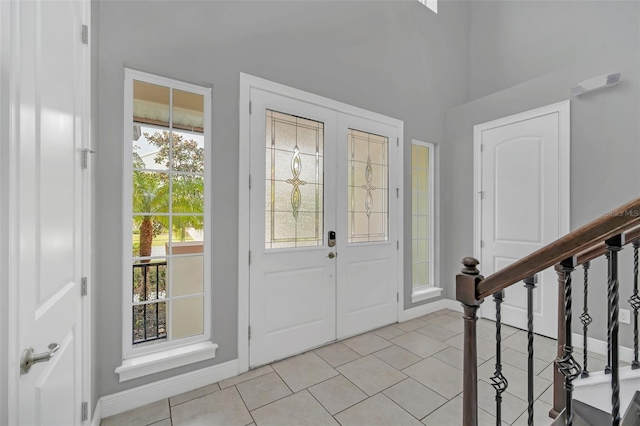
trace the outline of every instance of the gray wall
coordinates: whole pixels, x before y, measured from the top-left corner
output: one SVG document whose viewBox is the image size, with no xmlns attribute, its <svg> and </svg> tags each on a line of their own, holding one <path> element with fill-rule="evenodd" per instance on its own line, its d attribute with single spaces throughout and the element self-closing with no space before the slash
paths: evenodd
<svg viewBox="0 0 640 426">
<path fill-rule="evenodd" d="M 445 110 L 468 100 L 469 84 L 469 4 L 465 2 L 444 2 L 436 15 L 415 1 L 377 2 L 105 2 L 100 3 L 97 69 L 98 74 L 97 139 L 96 257 L 95 280 L 96 314 L 94 379 L 97 397 L 236 358 L 237 346 L 238 125 L 239 72 L 244 72 L 403 120 L 405 124 L 405 182 L 410 182 L 410 143 L 412 138 L 441 143 L 445 134 Z M 186 81 L 213 87 L 213 151 L 214 243 L 211 261 L 213 268 L 213 335 L 220 348 L 216 359 L 121 383 L 113 370 L 121 363 L 122 225 L 123 70 L 125 66 Z M 406 288 L 410 294 L 410 208 L 405 208 Z M 410 188 L 405 185 L 405 200 L 410 201 Z M 404 305 L 411 304 L 408 294 Z"/>
<path fill-rule="evenodd" d="M 444 213 L 441 230 L 443 236 L 441 274 L 447 297 L 455 298 L 454 276 L 460 270 L 460 258 L 473 254 L 473 125 L 568 99 L 571 87 L 583 80 L 613 71 L 622 73 L 623 81 L 619 86 L 571 99 L 571 228 L 575 229 L 638 195 L 640 179 L 637 163 L 640 158 L 639 128 L 640 104 L 639 57 L 640 53 L 639 6 L 637 2 L 540 2 L 480 2 L 472 5 L 471 14 L 471 89 L 473 94 L 480 96 L 493 93 L 449 110 L 446 116 L 446 140 L 443 146 L 442 188 L 441 209 Z M 605 271 L 601 265 L 594 265 L 591 304 L 594 321 L 592 337 L 605 339 Z M 624 253 L 626 272 L 621 284 L 621 300 L 627 300 L 631 290 L 629 253 Z M 629 326 L 622 326 L 622 344 L 630 345 Z M 574 296 L 574 312 L 582 303 L 581 294 Z M 584 48 L 580 43 L 584 43 L 594 50 Z"/>
</svg>

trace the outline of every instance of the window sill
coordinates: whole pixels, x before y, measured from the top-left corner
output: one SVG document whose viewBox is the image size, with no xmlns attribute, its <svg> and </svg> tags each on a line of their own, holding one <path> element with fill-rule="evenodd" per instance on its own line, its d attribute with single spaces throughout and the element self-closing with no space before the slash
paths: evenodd
<svg viewBox="0 0 640 426">
<path fill-rule="evenodd" d="M 122 382 L 175 368 L 209 359 L 215 358 L 216 352 L 218 345 L 209 341 L 207 341 L 170 349 L 155 353 L 133 357 L 123 360 L 123 364 L 115 369 L 115 373 L 119 374 L 119 381 Z"/>
<path fill-rule="evenodd" d="M 443 289 L 435 287 L 430 287 L 418 290 L 413 293 L 411 299 L 412 299 L 412 303 L 416 303 L 422 301 L 438 297 L 441 295 Z"/>
</svg>

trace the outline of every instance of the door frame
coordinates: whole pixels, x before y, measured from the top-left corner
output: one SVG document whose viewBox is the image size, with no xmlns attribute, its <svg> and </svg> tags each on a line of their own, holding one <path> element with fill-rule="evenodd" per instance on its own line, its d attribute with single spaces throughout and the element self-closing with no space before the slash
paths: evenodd
<svg viewBox="0 0 640 426">
<path fill-rule="evenodd" d="M 20 151 L 19 129 L 20 109 L 19 87 L 20 83 L 20 15 L 20 2 L 0 2 L 0 63 L 8 71 L 0 82 L 0 133 L 2 144 L 0 148 L 4 159 L 0 167 L 0 290 L 5 297 L 0 298 L 0 324 L 9 324 L 5 327 L 0 326 L 0 377 L 7 386 L 7 394 L 0 386 L 0 424 L 17 424 L 16 417 L 18 413 L 19 361 L 23 348 L 19 348 L 18 279 L 19 235 L 18 228 L 19 218 L 17 201 L 19 168 L 18 155 Z M 91 379 L 92 363 L 92 317 L 93 281 L 92 258 L 93 189 L 95 184 L 95 172 L 89 157 L 89 167 L 80 174 L 82 179 L 81 186 L 82 233 L 81 244 L 81 277 L 87 277 L 88 294 L 81 299 L 81 313 L 82 329 L 80 334 L 82 359 L 76 369 L 82 376 L 81 400 L 88 403 L 87 420 L 82 424 L 91 424 L 94 411 Z M 82 112 L 81 149 L 93 150 L 91 102 L 91 44 L 89 43 L 82 58 L 83 94 L 81 105 Z M 84 0 L 82 23 L 91 26 L 91 1 Z M 82 152 L 77 152 L 77 167 L 81 166 Z M 81 33 L 78 27 L 78 43 L 81 43 Z"/>
<path fill-rule="evenodd" d="M 402 310 L 403 271 L 401 259 L 403 259 L 403 213 L 404 209 L 403 154 L 404 137 L 403 130 L 403 121 L 307 92 L 244 73 L 240 73 L 239 120 L 239 194 L 238 237 L 238 373 L 249 371 L 249 318 L 250 314 L 249 299 L 249 291 L 250 287 L 248 254 L 250 247 L 250 240 L 249 221 L 250 194 L 249 185 L 250 163 L 250 93 L 252 88 L 258 89 L 331 109 L 339 112 L 369 119 L 397 127 L 399 136 L 397 143 L 399 149 L 397 169 L 399 190 L 398 207 L 398 250 L 397 285 L 400 296 L 397 306 L 398 316 Z"/>
<path fill-rule="evenodd" d="M 559 229 L 560 237 L 570 232 L 570 175 L 571 171 L 570 162 L 570 99 L 560 102 L 537 108 L 491 121 L 475 125 L 473 131 L 474 194 L 473 203 L 474 218 L 473 249 L 474 257 L 480 260 L 481 248 L 481 235 L 482 211 L 481 206 L 482 200 L 481 187 L 482 166 L 481 149 L 482 135 L 485 131 L 550 114 L 557 113 L 559 121 L 559 163 L 564 166 L 559 170 Z M 479 314 L 482 315 L 482 306 Z"/>
</svg>

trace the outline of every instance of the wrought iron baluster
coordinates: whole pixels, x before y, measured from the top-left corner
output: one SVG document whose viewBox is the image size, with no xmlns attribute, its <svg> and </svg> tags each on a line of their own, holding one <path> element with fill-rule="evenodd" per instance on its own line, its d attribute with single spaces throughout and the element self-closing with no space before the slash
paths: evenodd
<svg viewBox="0 0 640 426">
<path fill-rule="evenodd" d="M 618 253 L 624 244 L 624 235 L 619 235 L 605 241 L 610 254 L 609 259 L 609 281 L 611 284 L 609 287 L 610 291 L 608 297 L 610 315 L 609 320 L 610 325 L 609 330 L 611 350 L 610 351 L 611 384 L 612 390 L 611 400 L 612 404 L 612 426 L 618 426 L 620 423 L 620 396 L 619 373 L 619 353 L 618 342 L 619 320 L 619 291 L 618 268 Z"/>
<path fill-rule="evenodd" d="M 628 301 L 633 309 L 634 313 L 634 322 L 633 320 L 634 328 L 634 359 L 632 362 L 632 369 L 636 369 L 640 368 L 639 355 L 638 332 L 639 334 L 638 325 L 638 311 L 640 308 L 640 297 L 638 293 L 638 272 L 639 260 L 638 251 L 640 247 L 640 240 L 633 242 L 634 263 L 633 276 L 634 283 L 633 294 Z"/>
<path fill-rule="evenodd" d="M 571 274 L 576 265 L 576 258 L 574 256 L 561 262 L 561 268 L 564 274 L 564 300 L 565 332 L 565 343 L 563 356 L 559 358 L 555 361 L 559 371 L 563 374 L 564 378 L 565 400 L 565 418 L 567 426 L 573 425 L 573 413 L 572 400 L 573 386 L 572 381 L 580 375 L 581 371 L 581 366 L 573 359 L 572 334 L 571 328 L 572 316 L 572 287 Z"/>
<path fill-rule="evenodd" d="M 583 265 L 584 280 L 584 284 L 583 291 L 584 289 L 583 304 L 583 312 L 579 317 L 583 325 L 583 367 L 581 377 L 589 377 L 588 367 L 587 369 L 588 361 L 588 327 L 592 322 L 592 318 L 588 312 L 588 277 L 590 265 L 590 262 L 585 262 Z"/>
<path fill-rule="evenodd" d="M 508 382 L 502 373 L 501 354 L 501 304 L 504 298 L 504 291 L 500 291 L 493 294 L 496 307 L 496 361 L 494 375 L 490 378 L 492 386 L 493 386 L 496 392 L 495 398 L 496 404 L 496 422 L 497 426 L 502 425 L 501 415 L 502 393 L 508 388 Z"/>
<path fill-rule="evenodd" d="M 611 304 L 607 302 L 607 363 L 604 369 L 604 374 L 611 374 L 611 331 L 612 327 L 611 320 Z M 605 255 L 607 262 L 607 292 L 609 299 L 611 294 L 611 284 L 612 286 L 611 277 L 611 272 L 610 251 L 606 251 Z"/>
<path fill-rule="evenodd" d="M 534 338 L 533 333 L 533 291 L 536 287 L 537 281 L 537 276 L 535 275 L 525 279 L 524 281 L 527 292 L 527 317 L 528 351 L 528 367 L 527 371 L 528 375 L 528 425 L 533 426 L 534 422 L 534 359 L 533 357 L 534 353 L 533 342 Z"/>
</svg>

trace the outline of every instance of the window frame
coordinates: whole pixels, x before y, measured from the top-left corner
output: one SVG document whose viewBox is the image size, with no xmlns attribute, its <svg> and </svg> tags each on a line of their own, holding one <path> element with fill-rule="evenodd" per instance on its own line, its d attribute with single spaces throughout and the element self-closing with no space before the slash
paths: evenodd
<svg viewBox="0 0 640 426">
<path fill-rule="evenodd" d="M 443 290 L 436 285 L 435 280 L 435 214 L 436 210 L 435 205 L 435 144 L 413 139 L 412 145 L 420 146 L 426 148 L 428 152 L 427 177 L 428 181 L 428 216 L 429 220 L 428 239 L 428 255 L 425 260 L 428 262 L 429 268 L 428 274 L 429 284 L 417 286 L 414 285 L 413 268 L 414 263 L 412 251 L 411 257 L 412 273 L 411 279 L 412 299 L 413 303 L 439 296 Z M 418 231 L 413 229 L 413 221 L 412 219 L 411 234 L 412 247 L 413 247 L 413 241 L 417 239 L 413 233 Z M 411 203 L 413 203 L 413 178 L 411 181 Z M 411 161 L 411 172 L 413 175 L 413 161 Z M 413 204 L 411 207 L 412 218 L 413 220 Z"/>
<path fill-rule="evenodd" d="M 124 117 L 123 148 L 123 263 L 122 271 L 123 295 L 122 301 L 123 317 L 123 349 L 122 353 L 123 361 L 163 352 L 175 353 L 177 348 L 182 348 L 190 345 L 202 352 L 202 342 L 212 342 L 211 307 L 211 260 L 212 226 L 211 167 L 212 163 L 211 128 L 211 88 L 204 87 L 131 69 L 124 68 Z M 204 224 L 203 265 L 204 269 L 203 276 L 203 334 L 186 337 L 175 340 L 158 341 L 137 347 L 133 345 L 132 339 L 133 335 L 132 324 L 133 317 L 131 296 L 133 291 L 131 241 L 131 231 L 133 226 L 132 181 L 133 165 L 131 160 L 133 153 L 133 80 L 135 80 L 197 94 L 203 96 L 204 132 L 204 206 L 203 216 Z M 182 129 L 173 129 L 170 117 L 168 131 L 184 132 Z M 168 335 L 170 324 L 168 320 L 166 325 Z M 157 363 L 158 356 L 153 357 Z M 172 107 L 170 98 L 170 112 Z M 167 278 L 169 272 L 167 267 Z"/>
<path fill-rule="evenodd" d="M 435 13 L 438 14 L 438 0 L 419 0 L 420 4 L 421 3 L 431 10 Z"/>
</svg>

